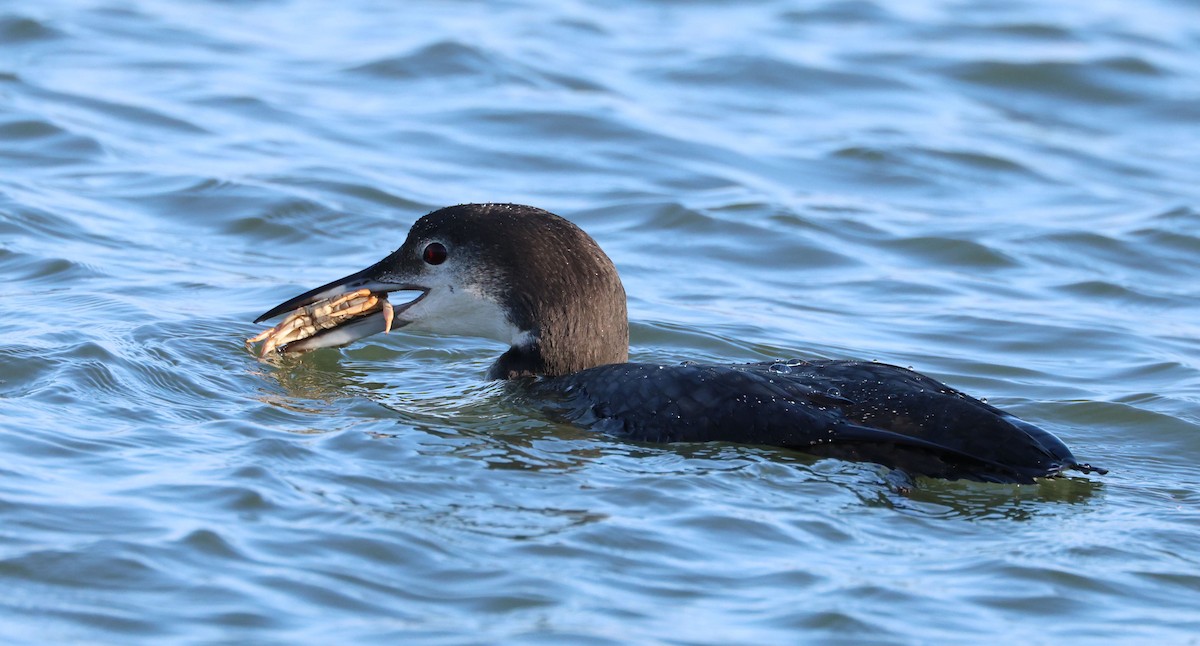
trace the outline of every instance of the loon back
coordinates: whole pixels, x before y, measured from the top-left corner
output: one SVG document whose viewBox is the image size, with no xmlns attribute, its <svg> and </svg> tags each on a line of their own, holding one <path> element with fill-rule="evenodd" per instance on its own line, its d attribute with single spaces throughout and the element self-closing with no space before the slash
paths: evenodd
<svg viewBox="0 0 1200 646">
<path fill-rule="evenodd" d="M 604 366 L 528 385 L 534 394 L 551 402 L 547 410 L 570 421 L 637 441 L 658 442 L 701 442 L 720 441 L 782 447 L 824 456 L 879 463 L 911 473 L 943 478 L 1030 484 L 1037 477 L 1054 477 L 1066 470 L 1104 471 L 1078 462 L 1066 446 L 1050 433 L 912 370 L 874 362 L 793 360 L 789 361 L 723 365 L 685 365 L 624 364 Z"/>
</svg>

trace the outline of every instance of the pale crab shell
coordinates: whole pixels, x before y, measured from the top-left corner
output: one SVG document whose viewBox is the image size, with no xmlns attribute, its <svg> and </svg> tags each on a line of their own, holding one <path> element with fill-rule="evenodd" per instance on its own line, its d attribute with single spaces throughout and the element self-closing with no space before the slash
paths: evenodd
<svg viewBox="0 0 1200 646">
<path fill-rule="evenodd" d="M 246 347 L 264 340 L 259 356 L 264 359 L 276 348 L 314 336 L 321 331 L 335 327 L 349 320 L 381 308 L 385 321 L 385 333 L 390 332 L 394 316 L 393 308 L 386 298 L 382 299 L 374 295 L 367 289 L 360 290 L 298 308 L 280 323 L 247 340 Z"/>
</svg>

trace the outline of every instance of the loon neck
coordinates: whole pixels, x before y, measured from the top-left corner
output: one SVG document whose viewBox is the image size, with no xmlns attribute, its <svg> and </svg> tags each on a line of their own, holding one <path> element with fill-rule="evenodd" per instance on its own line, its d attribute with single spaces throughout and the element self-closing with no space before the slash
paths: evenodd
<svg viewBox="0 0 1200 646">
<path fill-rule="evenodd" d="M 628 328 L 624 292 L 620 282 L 604 281 L 604 292 L 587 289 L 572 293 L 560 293 L 553 297 L 543 292 L 544 299 L 525 302 L 533 307 L 516 309 L 518 322 L 536 321 L 533 326 L 521 326 L 528 331 L 493 363 L 488 373 L 488 379 L 509 379 L 526 376 L 561 376 L 602 365 L 628 362 Z"/>
<path fill-rule="evenodd" d="M 589 235 L 567 220 L 535 208 L 488 205 L 478 210 L 482 213 L 470 222 L 477 237 L 486 240 L 473 249 L 483 281 L 504 313 L 512 329 L 521 331 L 510 347 L 491 367 L 488 377 L 504 379 L 530 375 L 561 376 L 597 366 L 628 361 L 629 333 L 625 292 L 615 265 Z M 516 244 L 500 242 L 516 240 Z"/>
<path fill-rule="evenodd" d="M 627 331 L 625 338 L 619 344 L 607 345 L 597 342 L 599 338 L 585 339 L 575 342 L 545 346 L 538 341 L 512 346 L 493 363 L 487 374 L 488 380 L 511 379 L 530 376 L 563 376 L 601 365 L 628 362 L 628 352 Z"/>
</svg>

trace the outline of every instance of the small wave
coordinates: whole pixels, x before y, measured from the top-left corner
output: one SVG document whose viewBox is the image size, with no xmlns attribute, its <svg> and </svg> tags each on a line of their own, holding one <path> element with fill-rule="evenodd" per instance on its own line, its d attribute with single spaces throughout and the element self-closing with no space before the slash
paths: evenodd
<svg viewBox="0 0 1200 646">
<path fill-rule="evenodd" d="M 8 15 L 0 15 L 0 41 L 7 45 L 56 40 L 64 36 L 63 32 L 44 21 L 25 16 L 10 14 Z"/>
<path fill-rule="evenodd" d="M 441 41 L 426 45 L 411 53 L 383 58 L 348 68 L 347 72 L 400 81 L 429 80 L 444 85 L 448 83 L 478 82 L 498 86 L 510 85 L 538 87 L 557 86 L 579 91 L 600 91 L 602 87 L 580 76 L 541 71 L 496 52 L 453 41 Z"/>
<path fill-rule="evenodd" d="M 731 55 L 690 61 L 685 66 L 674 65 L 660 69 L 654 76 L 666 80 L 703 86 L 718 84 L 723 87 L 770 94 L 778 93 L 803 94 L 818 92 L 831 92 L 835 93 L 869 91 L 903 91 L 909 87 L 903 82 L 895 79 L 857 71 L 853 72 L 800 64 L 776 58 L 745 55 Z"/>
<path fill-rule="evenodd" d="M 73 132 L 40 118 L 19 119 L 10 121 L 0 121 L 0 139 L 6 140 L 4 148 L 0 148 L 0 163 L 7 165 L 77 164 L 103 156 L 105 149 L 95 137 Z"/>
<path fill-rule="evenodd" d="M 1145 80 L 1162 76 L 1157 68 L 1147 61 L 1131 58 L 1117 58 L 1081 62 L 1049 60 L 1025 62 L 1003 61 L 986 61 L 956 64 L 946 68 L 945 73 L 964 82 L 994 90 L 1048 96 L 1060 101 L 1081 104 L 1125 105 L 1149 99 L 1160 92 L 1154 88 L 1144 86 Z"/>
</svg>

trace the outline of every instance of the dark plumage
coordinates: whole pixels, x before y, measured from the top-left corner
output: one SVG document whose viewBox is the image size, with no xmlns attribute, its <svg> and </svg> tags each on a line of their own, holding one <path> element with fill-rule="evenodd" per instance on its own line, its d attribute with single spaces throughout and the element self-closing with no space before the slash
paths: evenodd
<svg viewBox="0 0 1200 646">
<path fill-rule="evenodd" d="M 875 462 L 913 473 L 951 479 L 1028 483 L 1035 477 L 1052 476 L 1070 468 L 1093 469 L 1078 463 L 1066 446 L 1053 435 L 916 372 L 887 364 L 849 361 L 795 360 L 737 365 L 684 365 L 622 364 L 602 366 L 530 385 L 537 397 L 557 402 L 550 407 L 569 420 L 637 441 L 660 442 L 697 442 L 722 441 L 790 448 L 819 455 Z"/>
<path fill-rule="evenodd" d="M 1077 461 L 1064 444 L 1049 433 L 919 373 L 886 364 L 828 360 L 773 362 L 738 365 L 656 365 L 627 363 L 628 335 L 624 291 L 614 265 L 594 241 L 574 224 L 545 211 L 527 206 L 484 204 L 443 208 L 416 221 L 402 247 L 372 267 L 298 296 L 265 313 L 259 320 L 364 287 L 381 297 L 398 290 L 420 291 L 420 297 L 395 307 L 396 326 L 492 337 L 511 345 L 489 370 L 489 379 L 507 379 L 545 409 L 575 423 L 641 442 L 732 442 L 790 448 L 821 455 L 876 462 L 912 473 L 944 478 L 1023 483 L 1071 470 L 1105 472 Z M 383 330 L 382 315 L 377 312 L 280 348 L 284 351 L 300 351 L 342 344 Z"/>
</svg>

